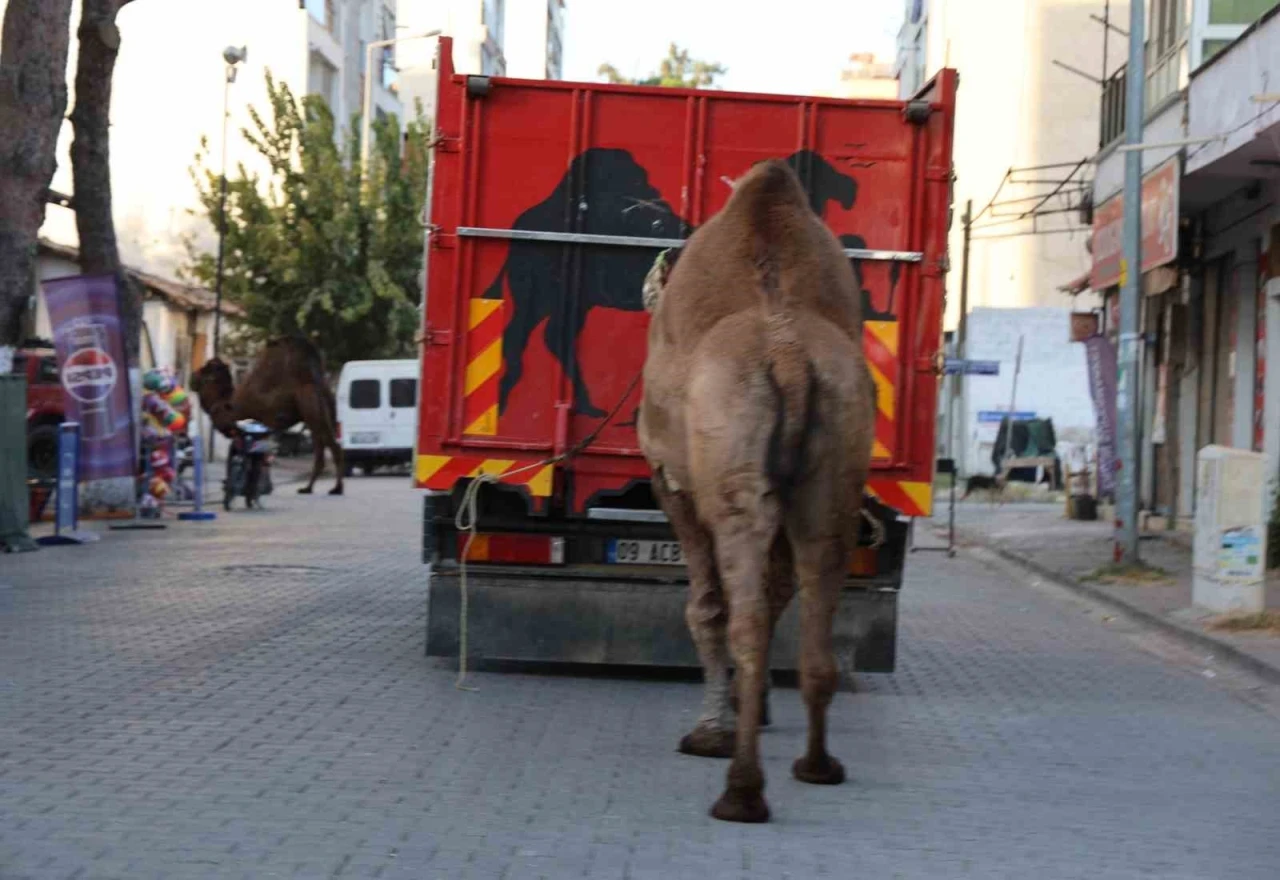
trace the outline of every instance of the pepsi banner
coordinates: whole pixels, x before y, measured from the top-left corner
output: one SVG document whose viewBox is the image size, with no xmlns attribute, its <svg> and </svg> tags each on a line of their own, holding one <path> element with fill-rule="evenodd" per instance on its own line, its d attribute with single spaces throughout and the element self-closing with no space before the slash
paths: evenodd
<svg viewBox="0 0 1280 880">
<path fill-rule="evenodd" d="M 121 323 L 117 279 L 109 276 L 71 276 L 41 282 L 50 320 L 67 407 L 67 419 L 80 424 L 80 480 L 87 482 L 135 475 L 134 424 Z"/>
</svg>

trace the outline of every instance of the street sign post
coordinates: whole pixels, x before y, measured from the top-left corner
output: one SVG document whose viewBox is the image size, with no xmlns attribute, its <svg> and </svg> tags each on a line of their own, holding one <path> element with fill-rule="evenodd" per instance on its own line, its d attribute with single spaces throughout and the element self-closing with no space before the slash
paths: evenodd
<svg viewBox="0 0 1280 880">
<path fill-rule="evenodd" d="M 945 374 L 952 375 L 956 374 L 994 376 L 999 375 L 999 361 L 987 360 L 972 360 L 961 358 L 945 358 L 944 369 Z"/>
</svg>

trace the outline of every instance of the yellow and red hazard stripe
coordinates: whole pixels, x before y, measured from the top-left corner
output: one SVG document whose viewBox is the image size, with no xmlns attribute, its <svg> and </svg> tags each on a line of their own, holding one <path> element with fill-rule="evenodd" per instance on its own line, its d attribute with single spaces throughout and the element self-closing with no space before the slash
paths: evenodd
<svg viewBox="0 0 1280 880">
<path fill-rule="evenodd" d="M 873 495 L 886 505 L 907 516 L 928 516 L 932 513 L 933 487 L 931 482 L 912 481 L 889 478 L 878 478 L 874 476 L 868 480 L 867 492 Z"/>
<path fill-rule="evenodd" d="M 892 459 L 894 450 L 896 417 L 895 398 L 898 358 L 898 323 L 894 321 L 865 321 L 864 326 L 864 350 L 877 390 L 877 410 L 873 459 Z"/>
<path fill-rule="evenodd" d="M 464 434 L 475 436 L 495 436 L 498 432 L 499 379 L 502 367 L 502 335 L 504 327 L 503 299 L 470 298 L 469 303 L 468 326 L 466 345 L 467 361 L 464 380 Z"/>
<path fill-rule="evenodd" d="M 873 452 L 873 459 L 884 461 L 895 457 L 897 419 L 896 404 L 896 386 L 899 362 L 899 323 L 895 321 L 865 321 L 864 326 L 864 350 L 877 390 L 877 408 Z M 932 483 L 872 476 L 866 489 L 883 503 L 908 516 L 929 516 L 932 508 Z"/>
<path fill-rule="evenodd" d="M 418 487 L 447 492 L 459 479 L 472 478 L 487 474 L 498 478 L 502 482 L 525 487 L 533 497 L 549 497 L 552 493 L 554 464 L 544 464 L 529 468 L 530 463 L 509 459 L 490 458 L 478 456 L 418 455 L 415 464 L 415 482 Z"/>
</svg>

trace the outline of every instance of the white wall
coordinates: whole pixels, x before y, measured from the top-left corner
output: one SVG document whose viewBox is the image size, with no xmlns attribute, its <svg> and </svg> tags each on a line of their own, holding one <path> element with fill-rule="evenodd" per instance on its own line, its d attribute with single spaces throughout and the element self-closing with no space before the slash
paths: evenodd
<svg viewBox="0 0 1280 880">
<path fill-rule="evenodd" d="M 1098 147 L 1099 92 L 1096 84 L 1052 64 L 1055 58 L 1086 71 L 1102 73 L 1101 29 L 1088 15 L 1103 15 L 1103 0 L 931 0 L 927 5 L 927 77 L 946 65 L 960 71 L 954 158 L 957 177 L 954 188 L 956 218 L 949 240 L 952 268 L 948 281 L 946 326 L 954 328 L 958 319 L 962 224 L 958 221 L 967 199 L 973 198 L 976 214 L 993 198 L 1008 168 L 1080 161 L 1095 154 Z M 978 237 L 1032 229 L 1029 222 L 976 232 L 971 250 L 969 307 L 1066 306 L 1071 301 L 1056 288 L 1082 275 L 1091 265 L 1083 232 L 1001 238 Z M 1040 229 L 1081 225 L 1076 215 L 1059 215 L 1042 220 Z M 1022 197 L 1047 188 L 1005 187 L 1000 198 Z M 1125 55 L 1113 38 L 1108 69 L 1114 71 Z M 1049 169 L 1043 177 L 1061 173 L 1066 169 Z"/>
<path fill-rule="evenodd" d="M 1241 42 L 1231 47 L 1194 75 L 1189 86 L 1189 108 L 1188 137 L 1207 137 L 1229 134 L 1224 141 L 1216 141 L 1190 151 L 1186 170 L 1191 173 L 1212 163 L 1250 142 L 1261 132 L 1280 123 L 1280 103 L 1260 104 L 1251 100 L 1251 95 L 1276 93 L 1280 78 L 1280 14 L 1264 22 Z"/>
<path fill-rule="evenodd" d="M 481 0 L 398 0 L 398 22 L 404 34 L 417 34 L 438 30 L 453 39 L 453 64 L 458 73 L 478 74 L 481 70 L 481 43 L 483 32 L 481 21 Z M 416 101 L 421 101 L 425 113 L 430 117 L 434 115 L 436 74 L 433 69 L 437 40 L 433 38 L 402 42 L 397 48 L 398 90 L 406 112 L 412 113 Z"/>
<path fill-rule="evenodd" d="M 979 424 L 979 411 L 1007 411 L 1010 403 L 1019 335 L 1024 338 L 1022 363 L 1014 406 L 1016 411 L 1031 411 L 1041 418 L 1052 418 L 1061 451 L 1065 443 L 1093 444 L 1095 435 L 1095 420 L 1089 389 L 1087 364 L 1083 345 L 1069 342 L 1070 308 L 1038 307 L 1015 309 L 977 308 L 970 313 L 967 342 L 969 359 L 1001 361 L 999 376 L 967 376 L 964 423 L 956 429 L 965 433 L 963 473 L 991 473 L 993 467 L 991 459 L 998 423 Z"/>
<path fill-rule="evenodd" d="M 506 75 L 515 78 L 546 79 L 546 47 L 548 0 L 505 0 L 504 49 L 507 64 Z"/>
<path fill-rule="evenodd" d="M 1180 100 L 1172 103 L 1144 124 L 1143 139 L 1144 143 L 1163 143 L 1185 139 L 1189 136 L 1183 121 L 1187 106 L 1185 101 Z M 1093 191 L 1095 207 L 1123 191 L 1125 155 L 1113 147 L 1099 157 L 1095 170 Z M 1183 147 L 1163 147 L 1165 148 L 1142 150 L 1142 166 L 1144 174 L 1163 163 L 1180 151 Z"/>
</svg>

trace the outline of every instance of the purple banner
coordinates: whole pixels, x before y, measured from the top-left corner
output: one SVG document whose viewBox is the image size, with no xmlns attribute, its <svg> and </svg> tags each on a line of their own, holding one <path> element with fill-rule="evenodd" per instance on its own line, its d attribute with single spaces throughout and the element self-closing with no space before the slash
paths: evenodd
<svg viewBox="0 0 1280 880">
<path fill-rule="evenodd" d="M 117 282 L 113 276 L 74 276 L 42 282 L 66 399 L 67 419 L 80 422 L 80 480 L 85 481 L 134 476 L 136 465 L 133 438 L 133 416 L 121 324 Z"/>
<path fill-rule="evenodd" d="M 1104 335 L 1094 335 L 1085 340 L 1090 391 L 1095 413 L 1099 471 L 1098 478 L 1099 493 L 1105 495 L 1113 494 L 1116 487 L 1116 413 L 1117 369 L 1116 352 L 1110 341 Z"/>
</svg>

